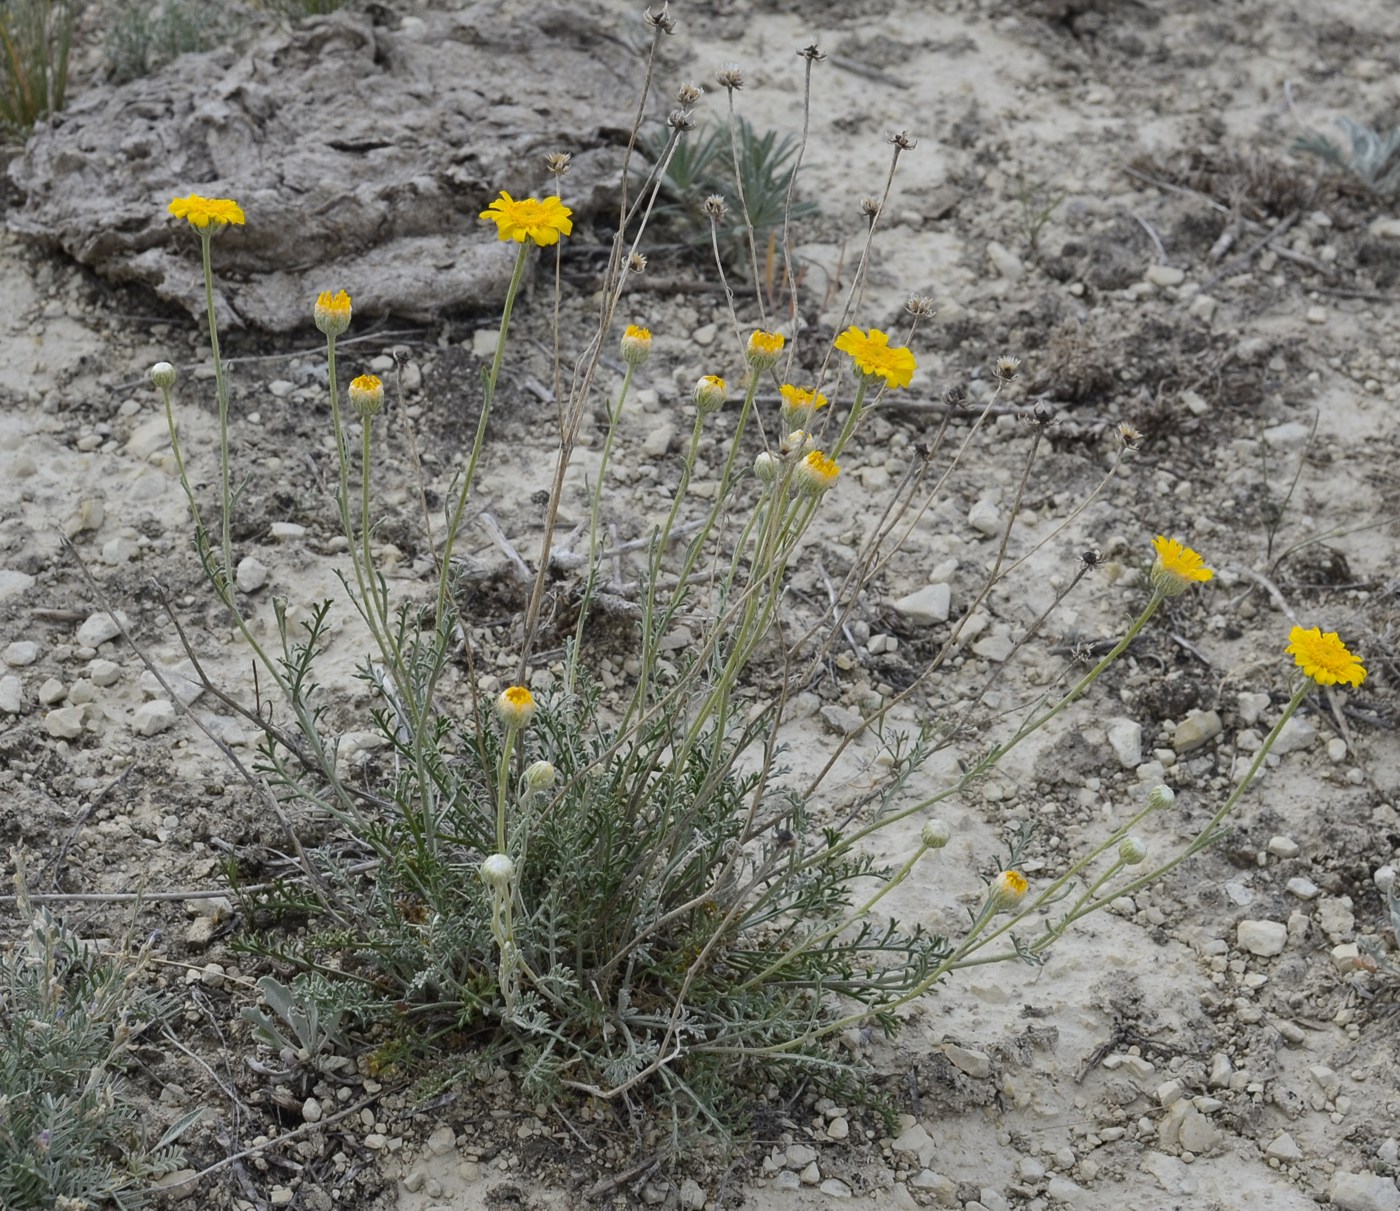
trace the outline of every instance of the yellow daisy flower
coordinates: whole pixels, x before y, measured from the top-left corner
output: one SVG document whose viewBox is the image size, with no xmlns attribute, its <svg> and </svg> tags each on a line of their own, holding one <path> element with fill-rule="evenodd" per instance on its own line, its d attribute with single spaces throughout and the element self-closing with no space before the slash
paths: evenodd
<svg viewBox="0 0 1400 1211">
<path fill-rule="evenodd" d="M 780 414 L 786 430 L 803 429 L 807 428 L 815 412 L 829 404 L 826 396 L 813 390 L 806 390 L 790 384 L 781 384 L 779 391 L 781 397 Z"/>
<path fill-rule="evenodd" d="M 529 689 L 523 686 L 510 686 L 499 695 L 496 704 L 496 711 L 503 724 L 510 729 L 518 729 L 524 727 L 535 713 L 536 703 Z"/>
<path fill-rule="evenodd" d="M 1185 591 L 1195 583 L 1208 581 L 1214 577 L 1213 570 L 1205 566 L 1202 556 L 1177 540 L 1158 535 L 1152 542 L 1157 557 L 1150 575 L 1153 587 L 1164 596 L 1175 596 Z"/>
<path fill-rule="evenodd" d="M 1004 870 L 998 874 L 989 887 L 989 899 L 995 906 L 997 911 L 1013 910 L 1023 900 L 1027 893 L 1029 885 L 1024 875 L 1015 870 Z"/>
<path fill-rule="evenodd" d="M 348 329 L 351 320 L 352 310 L 351 299 L 346 291 L 341 290 L 333 295 L 330 291 L 323 291 L 318 295 L 314 308 L 314 321 L 317 329 L 330 336 L 338 336 Z"/>
<path fill-rule="evenodd" d="M 1350 652 L 1335 632 L 1323 634 L 1316 626 L 1310 630 L 1295 626 L 1290 631 L 1290 642 L 1285 652 L 1294 656 L 1297 666 L 1310 678 L 1320 685 L 1347 684 L 1360 687 L 1367 675 L 1367 671 L 1357 656 Z"/>
<path fill-rule="evenodd" d="M 891 388 L 908 387 L 916 366 L 914 355 L 907 347 L 890 347 L 888 334 L 872 328 L 868 333 L 853 326 L 835 340 L 835 348 L 851 357 L 855 371 L 868 379 L 880 378 Z"/>
<path fill-rule="evenodd" d="M 786 338 L 780 333 L 773 333 L 756 329 L 750 336 L 747 346 L 747 359 L 751 368 L 760 373 L 770 369 L 778 360 Z"/>
<path fill-rule="evenodd" d="M 839 468 L 837 463 L 821 451 L 813 450 L 797 465 L 796 472 L 799 478 L 800 486 L 811 493 L 819 493 L 831 489 L 838 480 Z"/>
<path fill-rule="evenodd" d="M 636 367 L 646 361 L 651 349 L 652 335 L 649 329 L 636 325 L 629 325 L 622 336 L 620 343 L 623 361 Z"/>
<path fill-rule="evenodd" d="M 211 228 L 217 231 L 230 224 L 245 225 L 244 213 L 237 203 L 228 199 L 211 199 L 193 194 L 187 197 L 176 198 L 169 203 L 167 212 L 177 218 L 184 218 L 195 228 L 202 231 Z"/>
<path fill-rule="evenodd" d="M 349 385 L 348 394 L 349 402 L 356 412 L 363 418 L 371 416 L 379 411 L 384 402 L 384 387 L 381 379 L 374 375 L 362 375 L 355 378 Z"/>
<path fill-rule="evenodd" d="M 522 243 L 528 238 L 540 246 L 557 244 L 560 236 L 572 234 L 571 210 L 563 205 L 559 196 L 552 196 L 542 200 L 531 198 L 515 200 L 506 191 L 501 191 L 500 197 L 481 213 L 479 218 L 497 223 L 499 239 Z"/>
</svg>

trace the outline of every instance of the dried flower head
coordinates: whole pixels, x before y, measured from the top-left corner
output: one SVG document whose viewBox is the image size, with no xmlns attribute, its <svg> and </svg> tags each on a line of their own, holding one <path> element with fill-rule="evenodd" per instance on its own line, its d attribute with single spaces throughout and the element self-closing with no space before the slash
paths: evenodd
<svg viewBox="0 0 1400 1211">
<path fill-rule="evenodd" d="M 150 376 L 154 384 L 163 390 L 167 390 L 175 384 L 176 372 L 174 367 L 171 363 L 163 361 L 154 364 L 150 371 Z"/>
<path fill-rule="evenodd" d="M 780 416 L 785 429 L 804 429 L 809 426 L 815 412 L 828 405 L 827 397 L 813 389 L 809 390 L 800 388 L 790 384 L 781 384 L 779 391 L 782 402 L 780 406 Z"/>
<path fill-rule="evenodd" d="M 784 336 L 780 333 L 769 332 L 762 330 L 755 330 L 750 336 L 747 344 L 746 355 L 749 365 L 755 372 L 760 373 L 772 368 L 778 361 L 785 342 Z"/>
<path fill-rule="evenodd" d="M 372 416 L 382 408 L 384 400 L 384 388 L 381 379 L 374 375 L 361 375 L 352 380 L 348 389 L 348 397 L 351 406 L 362 419 Z"/>
<path fill-rule="evenodd" d="M 997 912 L 1010 910 L 1018 906 L 1027 894 L 1029 884 L 1024 875 L 1015 870 L 1004 870 L 997 875 L 990 885 L 988 891 L 989 902 Z"/>
<path fill-rule="evenodd" d="M 1193 584 L 1207 581 L 1213 578 L 1213 570 L 1205 566 L 1201 556 L 1178 541 L 1159 535 L 1152 542 L 1157 557 L 1150 575 L 1151 582 L 1155 590 L 1165 597 L 1175 596 L 1189 589 Z"/>
<path fill-rule="evenodd" d="M 716 74 L 716 80 L 723 87 L 732 92 L 743 88 L 744 83 L 742 70 L 736 62 L 724 63 Z"/>
<path fill-rule="evenodd" d="M 638 252 L 631 252 L 628 256 L 627 265 L 630 272 L 636 274 L 643 273 L 647 267 L 648 261 L 646 256 Z"/>
<path fill-rule="evenodd" d="M 874 328 L 866 332 L 853 326 L 835 340 L 835 348 L 851 356 L 854 372 L 870 380 L 880 378 L 891 388 L 908 387 L 916 367 L 915 357 L 907 347 L 890 347 L 888 335 Z"/>
<path fill-rule="evenodd" d="M 496 713 L 504 725 L 511 730 L 517 730 L 527 725 L 537 708 L 533 696 L 527 687 L 517 685 L 509 687 L 500 694 L 496 703 Z"/>
<path fill-rule="evenodd" d="M 684 133 L 694 129 L 696 122 L 692 111 L 686 108 L 678 108 L 669 113 L 667 119 L 667 125 L 679 132 Z"/>
<path fill-rule="evenodd" d="M 1127 423 L 1123 423 L 1118 426 L 1118 438 L 1124 449 L 1137 450 L 1142 439 L 1142 433 Z"/>
<path fill-rule="evenodd" d="M 561 176 L 567 173 L 571 166 L 572 154 L 567 152 L 552 152 L 545 155 L 545 160 L 547 171 L 556 176 Z"/>
<path fill-rule="evenodd" d="M 624 362 L 635 367 L 646 361 L 651 351 L 652 335 L 649 329 L 636 325 L 628 325 L 620 341 L 621 354 Z"/>
<path fill-rule="evenodd" d="M 712 223 L 721 221 L 725 216 L 727 208 L 723 195 L 714 194 L 706 197 L 702 206 L 706 215 L 711 219 Z"/>
<path fill-rule="evenodd" d="M 682 106 L 691 107 L 704 96 L 704 88 L 694 81 L 686 81 L 679 86 L 675 95 L 675 100 Z"/>
<path fill-rule="evenodd" d="M 217 232 L 229 225 L 245 225 L 244 213 L 237 203 L 229 199 L 212 199 L 193 194 L 186 197 L 173 199 L 166 208 L 173 217 L 186 219 L 194 228 L 202 233 Z"/>
<path fill-rule="evenodd" d="M 797 52 L 798 56 L 804 58 L 810 62 L 815 63 L 824 61 L 827 57 L 826 54 L 820 51 L 816 43 L 812 43 Z"/>
<path fill-rule="evenodd" d="M 499 198 L 478 215 L 482 220 L 496 222 L 500 241 L 511 240 L 521 244 L 528 238 L 539 246 L 555 245 L 562 234 L 566 236 L 572 233 L 571 211 L 556 195 L 541 200 L 533 198 L 514 200 L 508 192 L 501 191 Z"/>
<path fill-rule="evenodd" d="M 705 415 L 720 410 L 727 400 L 727 383 L 723 378 L 715 375 L 705 375 L 698 380 L 693 390 L 693 401 L 701 414 Z"/>
<path fill-rule="evenodd" d="M 997 359 L 994 370 L 995 377 L 1000 381 L 1007 382 L 1014 380 L 1017 376 L 1021 362 L 1019 358 L 1010 356 L 1002 356 Z"/>
<path fill-rule="evenodd" d="M 508 892 L 515 875 L 515 864 L 508 855 L 498 853 L 487 856 L 482 862 L 479 871 L 482 881 L 496 893 L 502 895 Z"/>
<path fill-rule="evenodd" d="M 908 313 L 918 318 L 931 318 L 935 315 L 937 308 L 936 300 L 931 296 L 914 294 L 909 297 L 904 307 Z"/>
<path fill-rule="evenodd" d="M 798 464 L 796 470 L 799 486 L 810 493 L 819 493 L 824 492 L 835 486 L 839 475 L 839 468 L 835 461 L 818 450 L 813 450 Z"/>
<path fill-rule="evenodd" d="M 669 35 L 675 32 L 676 20 L 668 15 L 668 5 L 664 2 L 659 13 L 653 13 L 649 7 L 644 13 L 644 22 L 649 29 L 658 29 L 662 32 Z"/>
<path fill-rule="evenodd" d="M 352 314 L 351 298 L 346 291 L 341 290 L 333 294 L 328 291 L 321 291 L 315 303 L 313 314 L 316 327 L 325 334 L 332 337 L 341 335 L 349 326 Z"/>
<path fill-rule="evenodd" d="M 917 141 L 908 135 L 907 131 L 902 130 L 888 134 L 886 140 L 901 151 L 912 151 L 917 145 Z"/>
<path fill-rule="evenodd" d="M 881 210 L 880 199 L 872 195 L 864 195 L 859 200 L 860 212 L 869 219 L 874 220 L 879 214 Z"/>
<path fill-rule="evenodd" d="M 958 409 L 966 406 L 968 398 L 966 389 L 959 385 L 947 387 L 942 394 L 943 401 L 951 408 Z"/>
<path fill-rule="evenodd" d="M 1317 628 L 1306 629 L 1295 626 L 1290 631 L 1287 653 L 1294 656 L 1297 665 L 1305 675 L 1320 685 L 1348 684 L 1359 687 L 1365 680 L 1367 672 L 1357 656 L 1350 652 L 1335 632 L 1323 633 Z"/>
<path fill-rule="evenodd" d="M 1098 548 L 1090 548 L 1081 552 L 1080 557 L 1081 562 L 1085 569 L 1091 569 L 1099 566 L 1103 561 L 1103 554 Z"/>
</svg>

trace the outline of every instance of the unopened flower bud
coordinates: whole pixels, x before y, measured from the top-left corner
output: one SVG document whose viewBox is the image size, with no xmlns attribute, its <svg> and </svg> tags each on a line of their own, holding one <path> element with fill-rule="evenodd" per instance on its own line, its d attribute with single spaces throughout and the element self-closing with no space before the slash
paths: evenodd
<svg viewBox="0 0 1400 1211">
<path fill-rule="evenodd" d="M 500 694 L 496 703 L 496 713 L 506 727 L 513 730 L 526 726 L 536 710 L 536 703 L 529 689 L 523 686 L 510 686 Z"/>
<path fill-rule="evenodd" d="M 545 791 L 554 785 L 557 775 L 555 767 L 552 763 L 544 760 L 538 760 L 527 767 L 524 775 L 526 784 L 533 791 Z"/>
<path fill-rule="evenodd" d="M 723 378 L 713 375 L 705 375 L 698 380 L 693 392 L 693 401 L 702 415 L 712 413 L 721 409 L 727 400 L 727 384 Z"/>
<path fill-rule="evenodd" d="M 350 296 L 342 290 L 333 295 L 328 291 L 323 291 L 319 294 L 314 307 L 314 321 L 317 328 L 328 336 L 338 336 L 345 332 L 349 326 L 352 314 L 352 308 Z"/>
<path fill-rule="evenodd" d="M 176 378 L 176 372 L 174 367 L 171 363 L 163 361 L 155 364 L 151 367 L 150 376 L 154 384 L 159 388 L 166 390 L 173 386 Z"/>
<path fill-rule="evenodd" d="M 382 408 L 384 400 L 384 389 L 382 381 L 376 375 L 360 375 L 349 384 L 348 395 L 350 405 L 361 418 L 365 419 L 374 415 Z"/>
<path fill-rule="evenodd" d="M 635 325 L 629 325 L 621 338 L 620 344 L 622 359 L 629 365 L 638 366 L 646 361 L 651 351 L 652 337 L 649 329 Z"/>
<path fill-rule="evenodd" d="M 1013 909 L 1018 906 L 1027 894 L 1029 884 L 1024 875 L 1014 870 L 1004 870 L 997 875 L 990 885 L 988 891 L 989 901 L 997 912 Z"/>
<path fill-rule="evenodd" d="M 780 469 L 779 460 L 769 452 L 763 451 L 756 456 L 754 463 L 754 473 L 759 480 L 764 483 L 773 483 L 777 479 Z"/>
<path fill-rule="evenodd" d="M 787 455 L 798 453 L 804 454 L 815 450 L 816 444 L 814 436 L 809 432 L 803 429 L 797 429 L 788 433 L 780 442 L 780 448 L 783 454 Z"/>
<path fill-rule="evenodd" d="M 492 854 L 483 860 L 479 869 L 480 876 L 485 884 L 498 894 L 504 894 L 509 890 L 515 874 L 515 865 L 511 858 L 504 854 Z"/>
<path fill-rule="evenodd" d="M 1173 806 L 1175 801 L 1175 793 L 1170 787 L 1160 784 L 1152 788 L 1148 795 L 1148 805 L 1153 810 L 1165 810 Z"/>
<path fill-rule="evenodd" d="M 924 846 L 931 849 L 942 849 L 949 843 L 952 833 L 949 824 L 941 819 L 934 819 L 925 822 L 921 831 L 921 839 Z"/>
<path fill-rule="evenodd" d="M 1137 865 L 1144 861 L 1148 852 L 1146 843 L 1139 837 L 1131 835 L 1122 840 L 1118 848 L 1118 853 L 1121 860 L 1125 865 Z"/>
</svg>

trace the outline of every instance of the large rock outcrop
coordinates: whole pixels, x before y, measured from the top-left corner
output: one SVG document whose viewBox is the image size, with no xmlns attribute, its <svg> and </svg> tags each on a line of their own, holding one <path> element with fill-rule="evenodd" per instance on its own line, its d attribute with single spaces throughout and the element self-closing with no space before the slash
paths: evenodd
<svg viewBox="0 0 1400 1211">
<path fill-rule="evenodd" d="M 187 225 L 166 215 L 169 199 L 190 193 L 236 199 L 246 212 L 247 226 L 226 230 L 216 240 L 221 321 L 283 331 L 307 324 L 310 300 L 322 289 L 349 289 L 358 311 L 425 320 L 448 308 L 495 309 L 503 296 L 516 246 L 503 244 L 477 214 L 504 188 L 516 196 L 555 191 L 543 157 L 554 150 L 575 154 L 562 191 L 579 219 L 599 210 L 612 193 L 641 66 L 612 19 L 533 4 L 487 2 L 459 12 L 341 13 L 263 35 L 243 54 L 225 50 L 183 56 L 154 77 L 88 91 L 34 136 L 10 171 L 25 200 L 7 216 L 11 229 L 59 248 L 110 279 L 142 282 L 202 317 L 204 304 L 198 245 Z"/>
</svg>

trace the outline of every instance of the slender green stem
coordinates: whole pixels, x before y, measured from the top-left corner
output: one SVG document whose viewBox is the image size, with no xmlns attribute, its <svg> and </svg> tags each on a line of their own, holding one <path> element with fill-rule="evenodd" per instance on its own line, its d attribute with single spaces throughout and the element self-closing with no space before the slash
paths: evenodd
<svg viewBox="0 0 1400 1211">
<path fill-rule="evenodd" d="M 507 725 L 497 772 L 496 834 L 497 844 L 497 852 L 503 854 L 507 852 L 507 833 L 506 814 L 510 764 L 516 738 L 519 730 L 517 726 Z"/>
<path fill-rule="evenodd" d="M 223 556 L 223 576 L 228 594 L 232 597 L 234 581 L 231 541 L 231 522 L 232 506 L 230 476 L 230 445 L 228 437 L 228 422 L 229 402 L 226 378 L 220 352 L 214 296 L 211 247 L 213 227 L 195 228 L 201 240 L 203 273 L 211 352 L 215 374 L 220 430 L 220 473 L 222 514 L 221 545 Z"/>
</svg>

